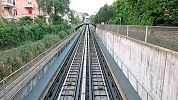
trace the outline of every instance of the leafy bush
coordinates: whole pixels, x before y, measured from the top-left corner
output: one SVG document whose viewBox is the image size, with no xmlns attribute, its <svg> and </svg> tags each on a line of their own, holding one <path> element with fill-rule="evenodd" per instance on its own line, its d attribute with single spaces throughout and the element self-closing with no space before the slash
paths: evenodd
<svg viewBox="0 0 178 100">
<path fill-rule="evenodd" d="M 28 25 L 32 24 L 32 21 L 30 16 L 27 16 L 20 18 L 19 21 L 20 26 Z"/>
<path fill-rule="evenodd" d="M 39 18 L 37 18 L 36 17 L 35 22 L 33 25 L 30 21 L 30 17 L 23 17 L 25 18 L 21 18 L 18 22 L 13 21 L 9 22 L 5 19 L 0 20 L 0 49 L 7 49 L 20 46 L 29 41 L 30 41 L 34 42 L 42 39 L 45 35 L 50 34 L 59 34 L 60 31 L 65 30 L 69 30 L 71 28 L 70 26 L 65 24 L 57 25 L 48 25 L 45 23 L 44 23 L 43 19 Z"/>
<path fill-rule="evenodd" d="M 39 17 L 35 18 L 34 23 L 41 25 L 46 25 L 45 20 L 43 16 L 37 16 Z"/>
<path fill-rule="evenodd" d="M 31 60 L 35 57 L 35 52 L 36 48 L 35 50 L 36 44 L 32 42 L 28 42 L 30 43 L 25 44 L 22 48 L 19 54 L 19 55 L 22 59 L 23 61 L 27 62 Z"/>
<path fill-rule="evenodd" d="M 26 63 L 33 59 L 37 56 L 42 53 L 47 49 L 54 45 L 55 44 L 59 41 L 61 40 L 59 36 L 57 35 L 46 35 L 43 39 L 36 42 L 30 42 L 25 44 L 21 49 L 21 50 L 18 55 L 22 60 L 22 61 Z"/>
<path fill-rule="evenodd" d="M 57 15 L 53 15 L 55 16 L 52 16 L 52 21 L 53 25 L 58 25 L 63 24 L 63 20 L 64 21 L 61 16 Z"/>
<path fill-rule="evenodd" d="M 43 40 L 42 40 L 45 45 L 46 48 L 49 48 L 58 41 L 60 40 L 60 37 L 57 35 L 48 35 L 46 36 L 45 36 Z"/>
<path fill-rule="evenodd" d="M 36 43 L 36 47 L 37 45 L 35 52 L 36 50 L 35 54 L 36 53 L 35 55 L 38 55 L 42 53 L 46 50 L 46 47 L 43 41 L 39 41 Z"/>
</svg>

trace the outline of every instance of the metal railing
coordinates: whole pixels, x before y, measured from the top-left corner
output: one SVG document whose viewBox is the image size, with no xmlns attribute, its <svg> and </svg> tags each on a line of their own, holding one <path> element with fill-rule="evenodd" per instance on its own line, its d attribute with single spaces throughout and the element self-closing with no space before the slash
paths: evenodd
<svg viewBox="0 0 178 100">
<path fill-rule="evenodd" d="M 3 6 L 6 7 L 12 7 L 13 6 L 13 2 L 10 0 L 3 0 L 2 3 Z"/>
<path fill-rule="evenodd" d="M 126 25 L 98 25 L 97 28 L 100 29 L 107 31 L 113 32 L 122 35 L 129 37 L 152 44 L 169 49 L 177 52 L 178 50 L 178 27 L 174 27 L 158 26 L 142 26 Z"/>
</svg>

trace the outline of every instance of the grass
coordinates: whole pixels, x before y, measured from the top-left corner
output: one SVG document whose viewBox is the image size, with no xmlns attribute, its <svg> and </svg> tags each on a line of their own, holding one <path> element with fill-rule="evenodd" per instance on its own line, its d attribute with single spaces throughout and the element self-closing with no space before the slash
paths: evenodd
<svg viewBox="0 0 178 100">
<path fill-rule="evenodd" d="M 138 40 L 145 41 L 145 33 L 132 33 L 128 35 L 130 37 Z"/>
<path fill-rule="evenodd" d="M 148 37 L 147 42 L 152 44 L 166 48 L 171 50 L 176 51 L 178 52 L 178 39 L 176 37 L 172 37 L 160 34 L 155 34 L 157 35 L 148 35 Z"/>
</svg>

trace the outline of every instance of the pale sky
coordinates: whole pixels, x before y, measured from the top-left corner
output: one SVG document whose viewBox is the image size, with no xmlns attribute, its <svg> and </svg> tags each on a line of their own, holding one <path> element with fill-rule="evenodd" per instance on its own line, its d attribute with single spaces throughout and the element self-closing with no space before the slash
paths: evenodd
<svg viewBox="0 0 178 100">
<path fill-rule="evenodd" d="M 101 7 L 105 5 L 106 4 L 110 5 L 115 1 L 113 0 L 71 0 L 70 7 L 71 9 L 76 11 L 79 12 L 85 12 L 90 14 L 94 14 L 93 13 L 98 11 L 100 8 Z"/>
</svg>

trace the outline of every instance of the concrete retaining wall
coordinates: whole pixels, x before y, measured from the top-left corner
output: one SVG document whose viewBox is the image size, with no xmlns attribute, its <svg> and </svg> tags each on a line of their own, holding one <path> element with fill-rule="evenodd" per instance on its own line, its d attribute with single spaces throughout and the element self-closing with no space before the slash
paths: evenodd
<svg viewBox="0 0 178 100">
<path fill-rule="evenodd" d="M 98 35 L 101 39 L 106 47 L 122 70 L 133 86 L 143 100 L 174 100 L 178 99 L 178 53 L 177 53 L 173 51 L 149 44 L 126 37 L 119 35 L 119 34 L 97 29 L 97 31 L 96 31 Z"/>
</svg>

